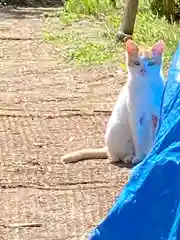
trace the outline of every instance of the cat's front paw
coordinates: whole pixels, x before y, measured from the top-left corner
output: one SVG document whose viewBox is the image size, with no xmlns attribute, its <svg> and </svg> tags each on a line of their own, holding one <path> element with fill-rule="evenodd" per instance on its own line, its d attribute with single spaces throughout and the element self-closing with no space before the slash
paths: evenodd
<svg viewBox="0 0 180 240">
<path fill-rule="evenodd" d="M 133 157 L 132 162 L 132 164 L 136 164 L 140 162 L 142 159 L 143 158 L 135 157 L 137 156 Z"/>
<path fill-rule="evenodd" d="M 132 164 L 132 160 L 134 159 L 134 155 L 127 155 L 124 159 L 124 163 L 128 164 Z"/>
</svg>

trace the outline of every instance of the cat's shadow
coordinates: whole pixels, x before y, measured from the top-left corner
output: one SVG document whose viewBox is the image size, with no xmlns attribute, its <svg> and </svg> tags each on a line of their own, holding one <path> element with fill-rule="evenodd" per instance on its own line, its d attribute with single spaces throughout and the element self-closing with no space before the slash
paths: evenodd
<svg viewBox="0 0 180 240">
<path fill-rule="evenodd" d="M 126 168 L 131 169 L 137 165 L 139 163 L 134 164 L 130 164 L 129 162 L 129 164 L 122 162 L 124 161 L 121 161 L 117 162 L 110 162 L 111 164 L 120 168 Z"/>
</svg>

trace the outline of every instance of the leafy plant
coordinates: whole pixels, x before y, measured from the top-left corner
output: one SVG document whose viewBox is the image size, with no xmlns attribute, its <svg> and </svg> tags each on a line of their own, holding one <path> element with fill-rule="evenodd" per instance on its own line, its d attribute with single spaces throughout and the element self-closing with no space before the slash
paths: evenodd
<svg viewBox="0 0 180 240">
<path fill-rule="evenodd" d="M 66 59 L 67 60 L 79 65 L 105 64 L 109 62 L 117 62 L 124 66 L 122 63 L 124 62 L 124 45 L 116 43 L 115 36 L 120 23 L 122 10 L 116 10 L 108 0 L 79 0 L 78 2 L 75 0 L 68 0 L 63 11 L 59 15 L 61 29 L 56 34 L 46 33 L 46 39 L 50 41 L 54 41 L 61 50 Z M 174 23 L 170 25 L 163 15 L 160 19 L 158 15 L 152 13 L 150 6 L 142 0 L 140 0 L 140 5 L 136 20 L 135 28 L 133 37 L 139 44 L 151 46 L 158 40 L 162 39 L 166 42 L 165 61 L 165 66 L 168 65 L 173 53 L 175 50 L 179 41 L 180 37 L 179 25 Z"/>
</svg>

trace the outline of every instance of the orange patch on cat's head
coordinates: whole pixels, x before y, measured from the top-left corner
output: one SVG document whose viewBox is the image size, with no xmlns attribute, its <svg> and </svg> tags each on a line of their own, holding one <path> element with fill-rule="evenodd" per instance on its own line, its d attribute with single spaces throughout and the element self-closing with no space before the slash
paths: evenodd
<svg viewBox="0 0 180 240">
<path fill-rule="evenodd" d="M 163 40 L 160 41 L 156 43 L 156 44 L 152 46 L 151 50 L 152 52 L 155 56 L 160 55 L 162 55 L 163 51 L 164 53 L 165 48 L 165 44 Z"/>
<path fill-rule="evenodd" d="M 128 58 L 134 58 L 140 56 L 142 56 L 148 59 L 151 59 L 152 57 L 152 55 L 151 48 L 143 46 L 136 45 L 138 44 L 136 42 L 132 40 L 128 40 L 126 43 L 126 49 L 128 56 Z"/>
<path fill-rule="evenodd" d="M 139 47 L 138 46 L 134 41 L 129 39 L 130 40 L 127 40 L 126 44 L 126 48 L 128 55 L 131 55 L 138 52 L 139 51 Z"/>
<path fill-rule="evenodd" d="M 129 59 L 133 59 L 139 57 L 137 56 L 142 56 L 148 60 L 150 60 L 154 57 L 159 56 L 161 56 L 164 51 L 165 47 L 165 43 L 162 40 L 153 45 L 152 47 L 142 46 L 137 45 L 137 43 L 136 42 L 132 40 L 128 40 L 126 43 L 126 51 Z"/>
</svg>

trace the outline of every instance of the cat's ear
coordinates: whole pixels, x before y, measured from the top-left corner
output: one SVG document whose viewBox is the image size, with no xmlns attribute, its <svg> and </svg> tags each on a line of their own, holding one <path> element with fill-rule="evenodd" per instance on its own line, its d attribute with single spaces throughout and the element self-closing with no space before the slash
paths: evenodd
<svg viewBox="0 0 180 240">
<path fill-rule="evenodd" d="M 134 41 L 129 39 L 128 41 L 127 39 L 126 45 L 126 49 L 129 55 L 131 55 L 138 52 L 139 51 L 139 47 L 138 46 Z"/>
<path fill-rule="evenodd" d="M 156 55 L 162 55 L 163 51 L 164 53 L 165 48 L 165 44 L 163 40 L 160 41 L 151 47 L 153 48 L 151 49 L 153 54 Z"/>
</svg>

